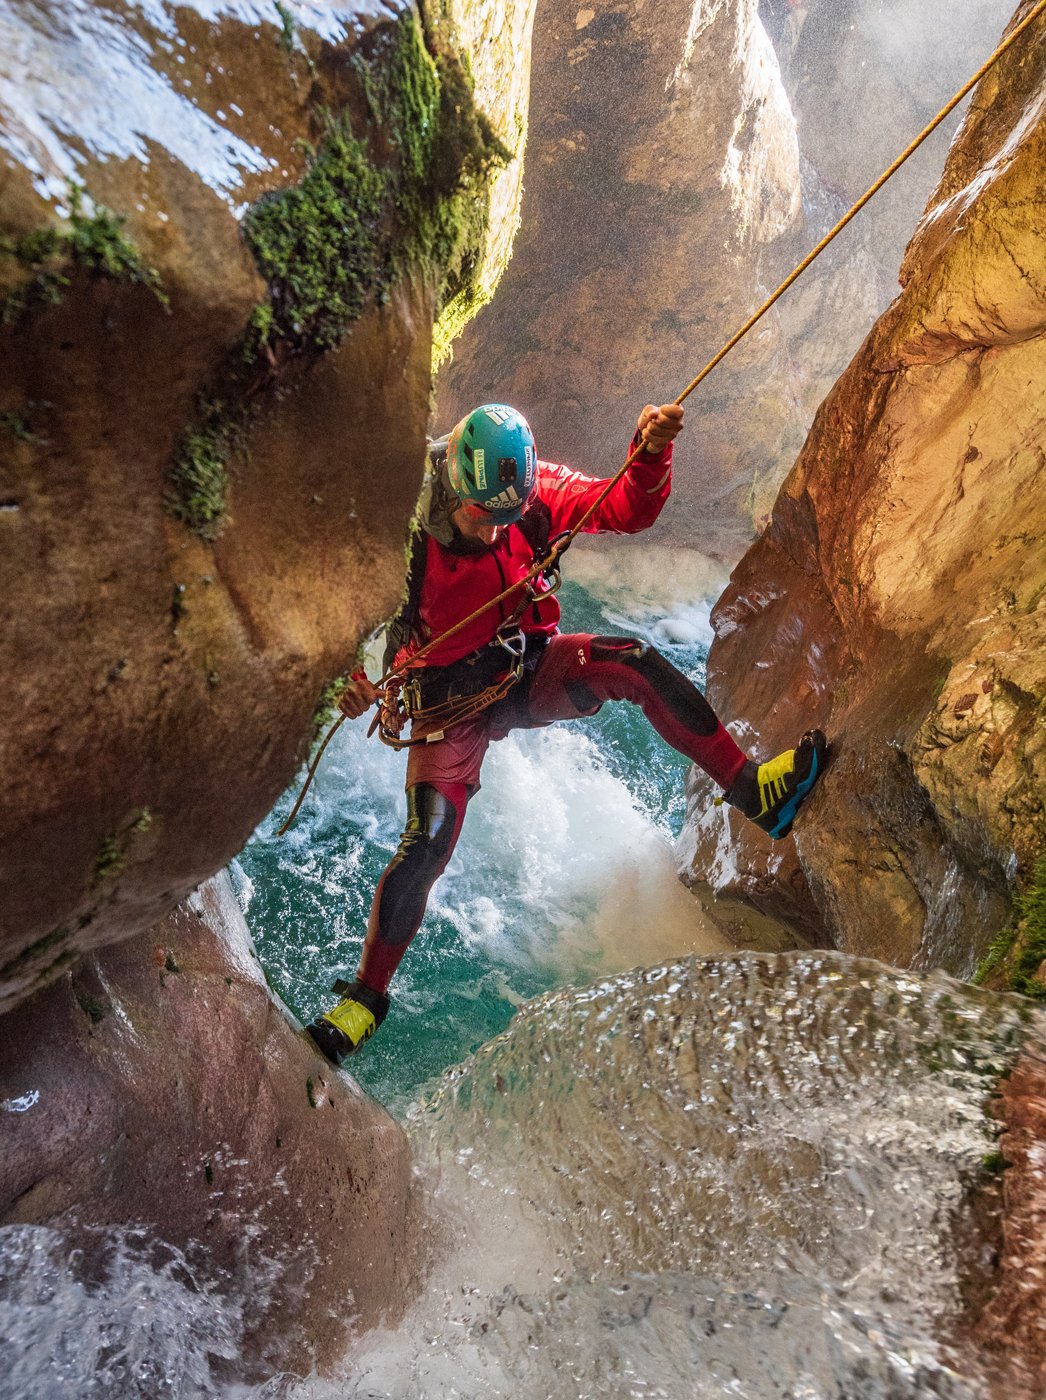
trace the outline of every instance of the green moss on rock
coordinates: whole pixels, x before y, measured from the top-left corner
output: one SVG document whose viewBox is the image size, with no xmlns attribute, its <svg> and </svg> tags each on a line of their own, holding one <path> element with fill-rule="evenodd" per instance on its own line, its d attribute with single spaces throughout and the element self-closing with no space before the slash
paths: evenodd
<svg viewBox="0 0 1046 1400">
<path fill-rule="evenodd" d="M 62 300 L 73 268 L 80 268 L 91 276 L 147 286 L 165 306 L 168 302 L 157 271 L 146 264 L 123 230 L 126 219 L 97 203 L 90 214 L 85 211 L 83 186 L 72 184 L 69 190 L 69 218 L 66 226 L 49 226 L 32 232 L 16 240 L 0 238 L 0 254 L 15 260 L 26 273 L 0 303 L 0 321 L 10 325 L 35 309 L 56 305 Z"/>
<path fill-rule="evenodd" d="M 380 266 L 379 226 L 384 211 L 387 177 L 371 165 L 365 146 L 353 137 L 346 118 L 327 117 L 324 141 L 298 186 L 261 197 L 244 215 L 243 232 L 261 273 L 270 286 L 269 316 L 256 312 L 251 324 L 256 333 L 267 324 L 268 337 L 310 341 L 321 351 L 338 343 L 348 324 L 359 316 L 368 294 L 377 283 Z"/>
<path fill-rule="evenodd" d="M 213 540 L 220 531 L 225 518 L 228 480 L 228 459 L 247 428 L 243 410 L 235 418 L 221 401 L 204 402 L 198 422 L 186 430 L 178 447 L 168 481 L 167 506 L 171 513 L 186 524 L 204 539 Z"/>
<path fill-rule="evenodd" d="M 321 112 L 304 175 L 296 186 L 264 195 L 244 214 L 243 236 L 269 289 L 267 299 L 256 306 L 216 388 L 180 441 L 169 478 L 167 508 L 205 539 L 215 539 L 225 520 L 230 457 L 243 441 L 259 400 L 258 386 L 276 373 L 289 354 L 322 353 L 335 347 L 368 305 L 386 298 L 393 283 L 417 269 L 437 288 L 437 311 L 450 304 L 456 309 L 447 326 L 457 330 L 484 301 L 473 285 L 485 243 L 491 175 L 511 157 L 473 101 L 473 83 L 461 56 L 446 36 L 444 19 L 410 12 L 368 34 L 351 66 L 368 120 L 354 124 L 349 105 L 337 113 Z M 294 18 L 282 6 L 276 6 L 286 33 Z"/>
<path fill-rule="evenodd" d="M 1046 958 L 1046 857 L 1041 857 L 1035 864 L 1027 888 L 1015 897 L 1011 922 L 993 940 L 972 978 L 974 984 L 1002 987 L 1040 1001 L 1046 1001 L 1046 983 L 1037 975 Z"/>
<path fill-rule="evenodd" d="M 281 339 L 322 350 L 334 347 L 371 299 L 383 297 L 391 283 L 417 264 L 442 287 L 440 302 L 457 295 L 478 259 L 486 226 L 489 175 L 510 156 L 472 100 L 472 84 L 460 57 L 431 23 L 427 28 L 412 10 L 379 32 L 353 64 L 369 114 L 365 140 L 354 133 L 349 113 L 323 114 L 319 143 L 298 186 L 264 196 L 244 215 L 244 236 L 270 289 L 268 307 L 256 310 L 251 327 L 253 344 Z"/>
<path fill-rule="evenodd" d="M 297 26 L 293 15 L 286 5 L 279 0 L 274 0 L 274 7 L 279 21 L 280 45 L 286 53 L 291 54 L 295 47 L 297 32 Z"/>
<path fill-rule="evenodd" d="M 123 843 L 118 836 L 107 836 L 101 843 L 93 865 L 91 885 L 93 889 L 109 878 L 117 876 L 123 869 L 126 859 L 126 855 Z"/>
<path fill-rule="evenodd" d="M 314 743 L 324 732 L 337 717 L 339 703 L 348 683 L 348 675 L 341 675 L 329 683 L 321 693 L 314 711 L 312 726 L 312 737 Z"/>
</svg>

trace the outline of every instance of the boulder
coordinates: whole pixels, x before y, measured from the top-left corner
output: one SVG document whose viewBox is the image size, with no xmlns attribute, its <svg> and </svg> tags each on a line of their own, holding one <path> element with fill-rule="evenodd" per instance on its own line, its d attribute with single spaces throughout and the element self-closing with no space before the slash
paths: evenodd
<svg viewBox="0 0 1046 1400">
<path fill-rule="evenodd" d="M 398 1318 L 414 1290 L 419 1267 L 418 1217 L 409 1151 L 402 1129 L 347 1076 L 330 1068 L 267 988 L 227 875 L 214 877 L 150 931 L 95 953 L 4 1018 L 4 1055 L 0 1070 L 0 1224 L 48 1225 L 85 1252 L 99 1254 L 120 1230 L 132 1227 L 148 1240 L 154 1259 L 163 1243 L 181 1251 L 196 1283 L 230 1297 L 242 1314 L 244 1375 L 328 1367 L 343 1355 L 348 1333 Z"/>
</svg>

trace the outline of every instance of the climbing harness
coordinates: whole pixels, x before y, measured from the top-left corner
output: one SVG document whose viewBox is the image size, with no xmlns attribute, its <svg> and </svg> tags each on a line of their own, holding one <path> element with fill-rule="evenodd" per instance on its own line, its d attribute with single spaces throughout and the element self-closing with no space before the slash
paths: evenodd
<svg viewBox="0 0 1046 1400">
<path fill-rule="evenodd" d="M 398 749 L 441 738 L 446 729 L 476 715 L 505 696 L 521 676 L 521 663 L 512 662 L 505 676 L 473 695 L 454 697 L 429 708 L 412 708 L 413 699 L 421 693 L 412 689 L 406 673 L 417 667 L 431 651 L 461 631 L 492 608 L 519 593 L 520 599 L 510 621 L 516 625 L 529 602 L 558 588 L 560 558 L 645 447 L 640 438 L 624 462 L 573 527 L 549 542 L 545 556 L 537 560 L 524 576 L 488 600 L 396 666 L 390 666 L 374 685 L 379 693 L 379 710 L 367 734 L 378 732 L 383 741 Z M 672 402 L 680 406 L 879 191 L 1046 9 L 1046 0 L 1040 0 L 1003 40 L 973 75 L 735 333 Z M 335 721 L 318 750 L 294 806 L 277 834 L 282 836 L 293 823 L 312 782 L 322 754 L 344 720 L 344 714 Z M 417 740 L 398 738 L 407 718 L 436 726 L 434 731 Z M 537 579 L 556 580 L 555 588 L 535 589 Z M 497 636 L 491 646 L 499 645 Z"/>
</svg>

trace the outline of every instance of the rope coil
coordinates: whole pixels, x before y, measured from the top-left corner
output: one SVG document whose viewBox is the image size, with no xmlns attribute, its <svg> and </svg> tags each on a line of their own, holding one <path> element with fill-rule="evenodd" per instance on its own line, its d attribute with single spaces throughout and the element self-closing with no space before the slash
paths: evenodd
<svg viewBox="0 0 1046 1400">
<path fill-rule="evenodd" d="M 1046 0 L 1038 0 L 1026 16 L 1006 35 L 989 57 L 902 152 L 711 359 L 672 402 L 681 406 L 686 399 L 763 317 L 798 278 L 835 239 L 1046 9 Z M 400 740 L 394 725 L 400 719 L 398 710 L 389 710 L 390 735 L 386 737 L 384 719 L 385 697 L 392 685 L 394 698 L 408 671 L 418 666 L 433 649 L 465 628 L 489 610 L 523 589 L 517 616 L 521 615 L 535 580 L 546 572 L 558 576 L 558 561 L 644 449 L 639 442 L 575 525 L 550 543 L 545 559 L 536 561 L 526 575 L 497 594 L 404 660 L 399 666 L 390 667 L 374 685 L 381 695 L 378 713 L 368 732 L 378 729 L 384 741 L 396 748 L 409 747 L 414 740 Z M 311 784 L 321 756 L 346 716 L 337 719 L 320 746 L 292 811 L 277 833 L 281 837 L 293 823 Z M 448 721 L 448 728 L 495 702 L 493 698 L 465 715 Z"/>
</svg>

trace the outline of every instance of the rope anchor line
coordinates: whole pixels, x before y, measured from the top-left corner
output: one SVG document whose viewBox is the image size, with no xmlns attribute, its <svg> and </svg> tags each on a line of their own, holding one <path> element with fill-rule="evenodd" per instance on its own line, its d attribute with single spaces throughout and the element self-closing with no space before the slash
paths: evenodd
<svg viewBox="0 0 1046 1400">
<path fill-rule="evenodd" d="M 870 201 L 1046 9 L 1046 0 L 1038 0 L 1033 8 L 1003 39 L 992 53 L 924 128 L 749 318 L 740 327 L 672 402 L 680 406 Z M 381 693 L 393 682 L 398 681 L 436 647 L 462 630 L 490 609 L 522 590 L 528 589 L 541 574 L 554 569 L 562 555 L 643 450 L 642 442 L 634 449 L 572 529 L 551 544 L 545 557 L 535 563 L 525 576 L 496 595 L 415 652 L 399 666 L 390 668 L 374 685 Z M 325 737 L 309 769 L 306 780 L 288 817 L 276 834 L 281 837 L 292 825 L 310 787 L 323 752 L 344 720 L 343 714 L 335 722 Z M 381 714 L 380 710 L 368 733 L 379 727 Z"/>
</svg>

